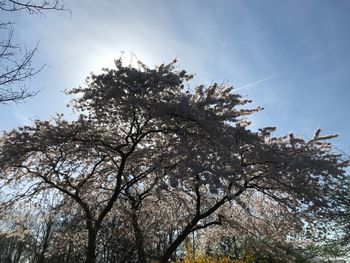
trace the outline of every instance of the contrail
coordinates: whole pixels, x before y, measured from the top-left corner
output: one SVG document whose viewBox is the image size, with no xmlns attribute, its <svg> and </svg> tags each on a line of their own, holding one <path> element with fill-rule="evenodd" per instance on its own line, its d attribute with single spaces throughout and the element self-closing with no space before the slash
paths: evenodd
<svg viewBox="0 0 350 263">
<path fill-rule="evenodd" d="M 276 77 L 282 74 L 280 73 L 278 74 L 274 74 L 264 78 L 262 78 L 253 82 L 247 84 L 239 87 L 234 90 L 238 91 L 236 90 L 241 90 L 246 88 L 254 86 L 263 82 L 267 81 Z"/>
<path fill-rule="evenodd" d="M 307 62 L 317 59 L 330 51 L 331 51 L 339 46 L 341 44 L 336 44 L 326 48 L 315 54 L 309 56 L 302 60 L 298 62 L 293 66 L 289 67 L 284 70 L 283 70 L 278 73 L 273 74 L 269 76 L 265 77 L 255 81 L 239 87 L 235 89 L 236 91 L 239 90 L 245 89 L 256 85 L 269 80 L 277 77 L 283 74 L 284 74 L 297 66 L 298 66 Z"/>
<path fill-rule="evenodd" d="M 328 46 L 330 47 L 324 49 L 318 53 L 317 53 L 306 58 L 303 62 L 305 62 L 313 60 L 318 58 L 322 56 L 330 51 L 334 50 L 336 48 L 342 44 L 335 44 L 331 46 Z"/>
</svg>

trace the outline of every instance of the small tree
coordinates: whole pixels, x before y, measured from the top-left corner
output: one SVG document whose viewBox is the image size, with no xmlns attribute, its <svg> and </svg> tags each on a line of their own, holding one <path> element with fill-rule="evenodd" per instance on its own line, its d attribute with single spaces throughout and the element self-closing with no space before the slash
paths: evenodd
<svg viewBox="0 0 350 263">
<path fill-rule="evenodd" d="M 306 141 L 291 134 L 275 138 L 270 134 L 275 128 L 265 128 L 255 132 L 249 130 L 246 116 L 262 109 L 241 109 L 248 101 L 233 93 L 230 85 L 213 84 L 207 87 L 199 86 L 194 92 L 184 91 L 184 83 L 193 77 L 184 71 L 176 71 L 174 62 L 151 69 L 140 62 L 139 67 L 123 66 L 121 60 L 116 60 L 116 69 L 107 69 L 100 75 L 92 75 L 87 81 L 87 86 L 74 89 L 67 93 L 81 95 L 71 103 L 80 116 L 77 121 L 68 122 L 60 115 L 53 121 L 36 121 L 34 126 L 25 126 L 7 133 L 1 139 L 0 165 L 2 182 L 7 188 L 7 196 L 2 205 L 4 209 L 15 202 L 36 201 L 38 197 L 59 194 L 66 204 L 74 205 L 84 221 L 87 234 L 82 233 L 86 247 L 85 263 L 96 263 L 97 238 L 106 220 L 120 200 L 129 200 L 129 207 L 135 238 L 140 245 L 145 244 L 145 229 L 141 229 L 137 211 L 149 198 L 159 196 L 165 206 L 158 212 L 177 215 L 170 220 L 181 222 L 169 241 L 160 252 L 159 261 L 163 263 L 168 262 L 178 247 L 192 232 L 216 225 L 221 225 L 225 216 L 221 213 L 224 206 L 255 212 L 248 201 L 254 195 L 276 203 L 293 217 L 309 222 L 333 208 L 332 196 L 342 194 L 342 184 L 346 176 L 344 170 L 348 163 L 332 152 L 329 143 L 324 141 L 336 136 L 321 136 L 318 129 L 312 140 Z M 138 250 L 138 262 L 145 262 L 147 256 L 144 250 Z M 166 212 L 166 204 L 177 203 L 178 211 Z M 23 186 L 17 193 L 19 184 Z"/>
</svg>

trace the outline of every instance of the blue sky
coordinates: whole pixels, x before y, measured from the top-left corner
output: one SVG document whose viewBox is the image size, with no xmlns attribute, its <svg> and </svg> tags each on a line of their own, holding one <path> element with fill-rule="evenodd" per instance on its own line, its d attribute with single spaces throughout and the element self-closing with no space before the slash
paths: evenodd
<svg viewBox="0 0 350 263">
<path fill-rule="evenodd" d="M 58 112 L 71 113 L 64 107 L 70 99 L 61 91 L 83 84 L 86 77 L 91 71 L 97 72 L 103 67 L 113 66 L 113 60 L 124 51 L 124 57 L 130 61 L 132 52 L 147 65 L 152 66 L 178 58 L 180 67 L 196 74 L 195 83 L 231 82 L 240 94 L 253 100 L 252 106 L 257 105 L 263 106 L 266 110 L 252 116 L 253 129 L 265 126 L 278 126 L 278 134 L 294 132 L 302 136 L 311 137 L 314 130 L 321 127 L 325 133 L 336 133 L 341 136 L 333 141 L 340 150 L 350 153 L 350 51 L 350 0 L 292 0 L 288 1 L 272 0 L 243 0 L 191 1 L 149 0 L 145 1 L 109 0 L 91 1 L 66 0 L 66 5 L 72 12 L 50 12 L 43 16 L 22 14 L 9 17 L 16 22 L 14 32 L 16 41 L 32 48 L 39 40 L 39 50 L 34 61 L 35 65 L 48 64 L 43 71 L 25 84 L 30 88 L 42 90 L 37 96 L 15 105 L 0 105 L 0 130 L 11 129 L 37 118 L 47 118 Z"/>
</svg>

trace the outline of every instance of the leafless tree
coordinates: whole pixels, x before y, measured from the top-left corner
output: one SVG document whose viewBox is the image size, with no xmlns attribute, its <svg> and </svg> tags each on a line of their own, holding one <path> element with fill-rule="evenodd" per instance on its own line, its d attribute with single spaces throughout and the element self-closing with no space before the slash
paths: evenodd
<svg viewBox="0 0 350 263">
<path fill-rule="evenodd" d="M 0 103 L 13 102 L 17 102 L 37 94 L 37 91 L 28 90 L 24 83 L 26 79 L 30 78 L 40 72 L 43 67 L 37 68 L 33 67 L 32 62 L 34 56 L 37 51 L 37 46 L 30 49 L 24 48 L 21 44 L 15 43 L 13 39 L 14 25 L 12 21 L 4 21 L 0 20 L 0 33 L 2 37 L 0 39 Z M 28 14 L 42 14 L 47 11 L 53 10 L 57 11 L 61 11 L 65 10 L 63 3 L 59 0 L 49 1 L 24 1 L 0 0 L 0 13 L 10 13 L 17 14 L 20 12 L 25 12 Z"/>
</svg>

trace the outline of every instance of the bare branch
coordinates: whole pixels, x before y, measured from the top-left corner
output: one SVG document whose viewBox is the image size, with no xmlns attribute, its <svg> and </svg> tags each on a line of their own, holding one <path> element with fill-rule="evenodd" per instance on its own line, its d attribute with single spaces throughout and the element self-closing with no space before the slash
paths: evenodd
<svg viewBox="0 0 350 263">
<path fill-rule="evenodd" d="M 42 1 L 24 1 L 6 0 L 2 0 L 0 3 L 0 10 L 10 12 L 26 11 L 30 14 L 43 14 L 44 11 L 64 11 L 66 10 L 64 5 L 61 0 L 47 1 L 48 0 Z"/>
</svg>

